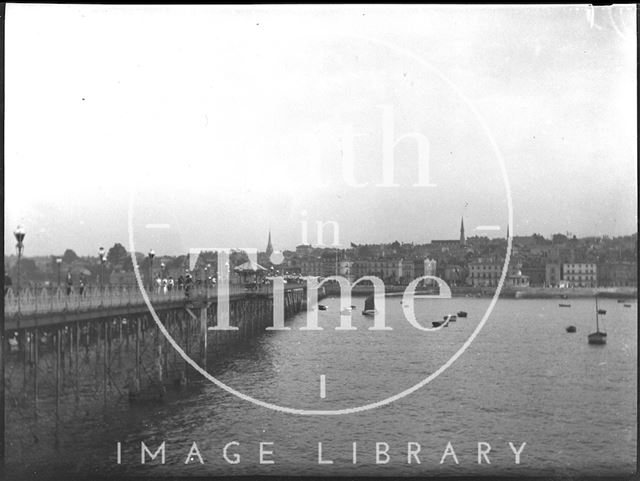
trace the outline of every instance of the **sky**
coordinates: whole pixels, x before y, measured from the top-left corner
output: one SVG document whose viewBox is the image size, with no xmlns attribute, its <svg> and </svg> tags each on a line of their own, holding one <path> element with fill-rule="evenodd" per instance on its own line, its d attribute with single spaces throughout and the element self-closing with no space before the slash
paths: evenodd
<svg viewBox="0 0 640 481">
<path fill-rule="evenodd" d="M 402 241 L 419 243 L 458 237 L 461 217 L 468 235 L 506 236 L 510 202 L 513 209 L 513 234 L 627 235 L 637 231 L 636 19 L 634 7 L 544 6 L 540 7 L 302 6 L 153 7 L 40 5 L 6 6 L 5 149 L 5 254 L 15 252 L 14 228 L 19 224 L 26 228 L 25 255 L 61 254 L 67 247 L 88 256 L 119 241 L 128 248 L 165 254 L 186 253 L 190 248 L 265 247 L 269 229 L 276 249 L 292 248 L 305 241 L 322 245 Z M 333 222 L 340 228 L 336 240 L 328 223 L 319 239 L 317 222 Z"/>
</svg>

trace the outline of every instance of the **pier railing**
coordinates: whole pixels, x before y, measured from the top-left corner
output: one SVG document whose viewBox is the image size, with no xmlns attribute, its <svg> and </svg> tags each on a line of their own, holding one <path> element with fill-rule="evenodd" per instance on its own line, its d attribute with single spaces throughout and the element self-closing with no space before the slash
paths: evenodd
<svg viewBox="0 0 640 481">
<path fill-rule="evenodd" d="M 86 287 L 81 294 L 77 289 L 69 293 L 65 287 L 58 288 L 22 289 L 18 294 L 10 288 L 4 298 L 4 311 L 5 319 L 17 315 L 32 315 L 52 313 L 67 311 L 82 311 L 144 304 L 144 298 L 138 286 L 124 286 Z M 218 290 L 214 284 L 209 286 L 192 286 L 188 289 L 160 289 L 146 290 L 151 302 L 155 305 L 159 304 L 208 298 L 217 298 Z M 264 284 L 250 287 L 238 285 L 229 285 L 229 295 L 257 293 L 269 294 L 273 290 L 270 285 Z M 300 286 L 287 285 L 286 290 Z"/>
</svg>

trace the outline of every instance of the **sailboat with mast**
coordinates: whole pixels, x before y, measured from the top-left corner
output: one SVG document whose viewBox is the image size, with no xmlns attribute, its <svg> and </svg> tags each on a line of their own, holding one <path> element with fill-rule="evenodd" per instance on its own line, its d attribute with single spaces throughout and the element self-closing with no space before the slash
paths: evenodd
<svg viewBox="0 0 640 481">
<path fill-rule="evenodd" d="M 602 345 L 606 344 L 607 332 L 600 331 L 599 322 L 599 314 L 600 312 L 598 308 L 597 295 L 595 296 L 596 306 L 596 332 L 592 333 L 588 335 L 588 343 L 596 345 Z"/>
</svg>

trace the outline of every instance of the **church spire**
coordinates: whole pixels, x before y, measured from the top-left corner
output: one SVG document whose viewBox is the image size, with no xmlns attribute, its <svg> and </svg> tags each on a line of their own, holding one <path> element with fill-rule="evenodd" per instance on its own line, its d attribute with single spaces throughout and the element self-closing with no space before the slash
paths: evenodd
<svg viewBox="0 0 640 481">
<path fill-rule="evenodd" d="M 460 243 L 463 247 L 465 245 L 466 241 L 464 227 L 464 221 L 462 216 L 461 218 L 460 237 Z"/>
<path fill-rule="evenodd" d="M 267 257 L 270 257 L 273 252 L 273 250 L 271 238 L 271 232 L 269 228 L 269 230 L 268 241 L 266 249 L 266 253 Z"/>
</svg>

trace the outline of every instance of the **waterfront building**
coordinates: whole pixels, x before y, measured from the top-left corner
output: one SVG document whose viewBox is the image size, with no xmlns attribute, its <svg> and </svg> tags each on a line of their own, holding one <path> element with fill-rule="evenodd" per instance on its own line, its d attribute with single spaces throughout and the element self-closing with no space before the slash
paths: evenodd
<svg viewBox="0 0 640 481">
<path fill-rule="evenodd" d="M 322 277 L 326 277 L 338 275 L 338 262 L 336 258 L 330 257 L 322 257 Z"/>
<path fill-rule="evenodd" d="M 497 260 L 493 258 L 479 258 L 467 264 L 469 273 L 467 279 L 467 283 L 475 287 L 493 287 L 497 286 L 502 270 L 504 261 Z"/>
<path fill-rule="evenodd" d="M 353 262 L 351 261 L 342 260 L 338 262 L 338 275 L 342 276 L 346 278 L 351 281 L 355 280 L 352 273 L 353 267 Z"/>
<path fill-rule="evenodd" d="M 566 282 L 569 287 L 597 287 L 597 265 L 594 263 L 562 263 L 562 279 Z"/>
<path fill-rule="evenodd" d="M 546 279 L 546 269 L 544 264 L 540 265 L 528 264 L 525 267 L 524 264 L 521 270 L 523 275 L 529 276 L 529 284 L 532 286 L 536 286 L 541 287 L 545 285 Z"/>
<path fill-rule="evenodd" d="M 561 272 L 561 266 L 559 262 L 550 262 L 545 264 L 545 285 L 548 287 L 558 287 L 561 283 L 562 279 Z"/>
<path fill-rule="evenodd" d="M 379 258 L 375 259 L 359 259 L 352 262 L 351 271 L 355 279 L 364 276 L 375 276 L 381 279 L 388 284 L 407 284 L 416 277 L 415 270 L 414 261 L 395 258 Z"/>
<path fill-rule="evenodd" d="M 416 271 L 415 266 L 415 260 L 401 259 L 400 264 L 399 280 L 400 284 L 405 285 L 409 284 L 412 280 L 421 275 L 421 270 Z"/>
<path fill-rule="evenodd" d="M 422 261 L 423 267 L 423 274 L 421 275 L 425 275 L 436 276 L 437 266 L 437 261 L 431 258 L 427 258 Z"/>
<path fill-rule="evenodd" d="M 312 257 L 306 257 L 299 260 L 300 271 L 303 276 L 324 276 L 324 264 L 322 258 Z"/>
<path fill-rule="evenodd" d="M 456 264 L 446 264 L 442 270 L 442 278 L 448 285 L 452 286 L 456 286 L 460 285 L 464 283 L 467 276 L 466 274 L 467 270 L 463 266 Z"/>
<path fill-rule="evenodd" d="M 505 287 L 529 287 L 530 283 L 530 279 L 528 275 L 523 274 L 521 264 L 517 261 L 509 266 L 507 275 L 505 281 Z"/>
<path fill-rule="evenodd" d="M 637 287 L 637 262 L 619 261 L 621 262 L 601 263 L 597 265 L 597 272 L 598 286 L 609 287 Z"/>
</svg>

